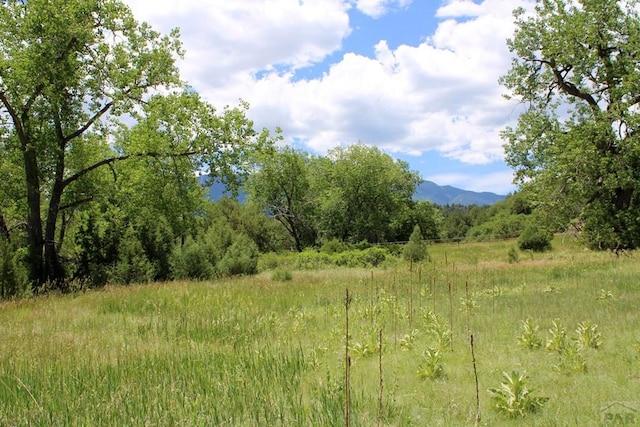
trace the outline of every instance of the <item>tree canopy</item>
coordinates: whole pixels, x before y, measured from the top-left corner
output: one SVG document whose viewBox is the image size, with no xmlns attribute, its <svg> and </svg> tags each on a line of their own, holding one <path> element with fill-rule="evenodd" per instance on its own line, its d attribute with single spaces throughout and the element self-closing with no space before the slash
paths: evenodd
<svg viewBox="0 0 640 427">
<path fill-rule="evenodd" d="M 196 170 L 203 170 L 230 183 L 248 169 L 253 153 L 269 147 L 273 140 L 266 131 L 257 132 L 246 116 L 246 104 L 218 112 L 181 81 L 174 61 L 183 54 L 177 29 L 166 35 L 160 35 L 147 24 L 137 22 L 128 7 L 119 0 L 7 0 L 0 3 L 0 170 L 6 178 L 0 191 L 0 234 L 7 240 L 23 240 L 28 250 L 27 261 L 30 279 L 36 289 L 48 282 L 57 287 L 63 286 L 66 276 L 65 259 L 71 256 L 69 231 L 78 231 L 80 219 L 109 211 L 108 205 L 123 207 L 126 193 L 132 198 L 129 208 L 152 205 L 163 210 L 173 232 L 182 233 L 180 222 L 195 209 L 187 195 L 200 191 L 194 183 Z M 125 176 L 128 183 L 120 182 L 117 192 L 108 186 Z M 135 170 L 120 165 L 125 162 L 138 164 Z M 158 184 L 169 191 L 158 192 Z M 161 184 L 153 175 L 163 176 Z M 124 212 L 124 217 L 132 217 L 131 212 Z"/>
<path fill-rule="evenodd" d="M 290 148 L 283 148 L 278 153 L 265 157 L 257 172 L 251 176 L 248 184 L 251 202 L 259 205 L 280 222 L 292 238 L 297 249 L 315 245 L 318 239 L 325 242 L 335 239 L 342 242 L 357 243 L 363 241 L 374 243 L 408 239 L 416 224 L 423 225 L 429 238 L 436 238 L 439 218 L 435 208 L 427 202 L 416 202 L 412 200 L 416 186 L 421 180 L 416 172 L 409 170 L 408 164 L 394 159 L 377 148 L 358 143 L 347 147 L 338 147 L 331 150 L 323 157 L 315 157 Z"/>
<path fill-rule="evenodd" d="M 636 0 L 543 0 L 537 2 L 532 15 L 521 9 L 515 10 L 516 32 L 508 44 L 514 57 L 510 70 L 501 80 L 511 96 L 524 104 L 526 111 L 520 116 L 516 126 L 504 131 L 506 161 L 515 168 L 517 182 L 530 190 L 542 219 L 548 220 L 551 230 L 573 221 L 591 247 L 615 249 L 636 248 L 640 243 L 640 195 L 638 186 L 640 177 L 640 148 L 638 137 L 640 95 L 640 69 L 637 64 L 640 53 L 640 3 Z"/>
</svg>

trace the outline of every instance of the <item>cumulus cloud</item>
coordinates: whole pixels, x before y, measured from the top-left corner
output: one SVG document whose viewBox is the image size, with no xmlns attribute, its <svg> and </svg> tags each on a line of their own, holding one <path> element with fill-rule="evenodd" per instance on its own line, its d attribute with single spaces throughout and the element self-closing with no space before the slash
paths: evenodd
<svg viewBox="0 0 640 427">
<path fill-rule="evenodd" d="M 378 146 L 390 152 L 417 155 L 435 149 L 446 157 L 470 164 L 484 164 L 503 159 L 499 130 L 515 119 L 514 106 L 501 97 L 503 90 L 496 80 L 509 69 L 510 58 L 504 40 L 513 33 L 512 9 L 532 4 L 532 0 L 447 0 L 436 11 L 438 21 L 436 31 L 417 45 L 402 44 L 391 49 L 385 40 L 377 40 L 371 54 L 343 51 L 343 42 L 351 33 L 349 15 L 354 8 L 374 18 L 410 5 L 410 0 L 249 0 L 239 2 L 220 0 L 182 2 L 179 6 L 167 0 L 156 1 L 151 9 L 146 0 L 127 0 L 137 17 L 164 31 L 179 25 L 187 54 L 181 66 L 183 76 L 208 100 L 216 105 L 235 104 L 240 97 L 251 104 L 250 116 L 258 126 L 283 127 L 287 141 L 301 141 L 309 148 L 322 153 L 337 145 L 360 141 Z M 299 71 L 329 59 L 333 62 L 324 66 L 324 72 L 312 78 L 301 78 Z"/>
<path fill-rule="evenodd" d="M 351 31 L 347 12 L 349 5 L 340 0 L 249 0 L 237 1 L 215 0 L 197 0 L 179 3 L 168 0 L 155 0 L 151 8 L 149 0 L 126 0 L 138 19 L 147 21 L 164 32 L 176 26 L 180 28 L 186 51 L 185 61 L 181 65 L 183 72 L 192 85 L 203 91 L 235 84 L 247 84 L 246 77 L 262 71 L 274 70 L 280 67 L 295 69 L 321 61 L 330 53 L 340 49 L 342 41 Z"/>
<path fill-rule="evenodd" d="M 411 4 L 412 0 L 354 0 L 356 8 L 365 14 L 374 18 L 378 18 L 391 10 L 406 8 Z"/>
</svg>

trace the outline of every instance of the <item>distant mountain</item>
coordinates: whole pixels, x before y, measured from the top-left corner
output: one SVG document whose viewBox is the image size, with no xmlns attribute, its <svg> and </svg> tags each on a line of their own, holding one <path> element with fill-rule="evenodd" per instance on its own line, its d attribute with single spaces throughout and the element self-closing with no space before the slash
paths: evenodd
<svg viewBox="0 0 640 427">
<path fill-rule="evenodd" d="M 216 201 L 220 199 L 225 196 L 229 197 L 233 197 L 232 193 L 227 191 L 225 184 L 216 179 L 208 188 L 208 192 L 207 196 L 209 200 Z M 241 190 L 239 190 L 237 198 L 238 202 L 243 202 L 246 198 L 246 194 Z M 208 176 L 199 176 L 198 181 L 202 186 L 206 186 L 208 178 Z"/>
<path fill-rule="evenodd" d="M 413 196 L 414 200 L 426 200 L 438 205 L 450 205 L 454 204 L 463 205 L 491 205 L 505 199 L 506 195 L 500 195 L 489 192 L 476 192 L 465 190 L 450 186 L 440 186 L 430 181 L 423 181 L 417 188 Z"/>
<path fill-rule="evenodd" d="M 430 181 L 425 181 L 418 186 L 413 196 L 414 200 L 425 200 L 438 205 L 450 205 L 454 204 L 463 205 L 491 205 L 505 199 L 506 196 L 488 192 L 476 192 L 465 190 L 450 186 L 440 186 Z M 216 180 L 209 188 L 208 197 L 211 200 L 218 200 L 226 195 L 231 197 L 231 194 L 225 192 L 226 188 L 224 184 Z M 243 202 L 246 198 L 246 194 L 240 190 L 238 197 L 238 201 Z M 198 178 L 201 185 L 206 185 L 206 181 L 207 177 L 202 176 Z"/>
</svg>

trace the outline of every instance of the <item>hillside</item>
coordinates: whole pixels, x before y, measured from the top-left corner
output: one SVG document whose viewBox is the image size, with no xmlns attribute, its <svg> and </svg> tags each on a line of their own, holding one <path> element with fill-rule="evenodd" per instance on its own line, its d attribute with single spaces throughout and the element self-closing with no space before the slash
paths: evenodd
<svg viewBox="0 0 640 427">
<path fill-rule="evenodd" d="M 505 199 L 506 195 L 500 195 L 489 192 L 475 192 L 458 188 L 451 186 L 441 186 L 431 181 L 425 181 L 418 186 L 414 195 L 414 200 L 426 200 L 438 205 L 451 205 L 455 204 L 468 206 L 469 205 L 491 205 Z"/>
</svg>

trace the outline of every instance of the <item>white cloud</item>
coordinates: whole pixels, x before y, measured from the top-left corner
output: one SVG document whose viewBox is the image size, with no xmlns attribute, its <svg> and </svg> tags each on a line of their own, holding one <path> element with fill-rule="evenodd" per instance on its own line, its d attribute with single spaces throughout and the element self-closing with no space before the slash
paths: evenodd
<svg viewBox="0 0 640 427">
<path fill-rule="evenodd" d="M 288 140 L 303 140 L 312 149 L 322 152 L 337 145 L 360 141 L 378 146 L 390 152 L 418 155 L 428 150 L 439 150 L 444 156 L 471 164 L 483 164 L 503 159 L 499 130 L 515 119 L 514 107 L 501 97 L 503 90 L 496 81 L 508 70 L 510 60 L 505 41 L 513 32 L 511 11 L 518 6 L 529 4 L 531 0 L 449 0 L 438 9 L 437 16 L 442 19 L 432 35 L 418 45 L 401 45 L 391 49 L 386 41 L 378 40 L 372 58 L 356 52 L 341 52 L 343 40 L 350 35 L 349 10 L 354 7 L 373 17 L 409 5 L 410 0 L 209 0 L 182 2 L 156 1 L 150 9 L 147 0 L 126 0 L 137 16 L 163 32 L 180 25 L 187 55 L 181 66 L 184 77 L 214 105 L 236 104 L 239 97 L 251 103 L 250 115 L 257 126 L 282 127 Z M 321 77 L 304 80 L 296 73 L 305 67 L 324 61 L 330 55 L 335 59 Z"/>
<path fill-rule="evenodd" d="M 342 41 L 351 31 L 347 12 L 349 5 L 340 0 L 248 0 L 238 1 L 216 0 L 202 0 L 177 3 L 171 0 L 154 1 L 151 8 L 148 0 L 126 0 L 138 19 L 150 22 L 154 27 L 166 32 L 173 27 L 179 26 L 187 53 L 181 68 L 191 84 L 199 89 L 224 87 L 229 85 L 246 83 L 245 76 L 280 66 L 290 69 L 295 69 L 321 61 L 329 54 L 340 48 Z"/>
<path fill-rule="evenodd" d="M 447 0 L 443 6 L 438 9 L 436 16 L 440 18 L 472 17 L 476 17 L 481 15 L 481 5 L 471 0 Z"/>
<path fill-rule="evenodd" d="M 365 14 L 374 18 L 377 18 L 390 11 L 389 10 L 406 8 L 411 4 L 412 0 L 354 0 L 356 8 Z"/>
</svg>

